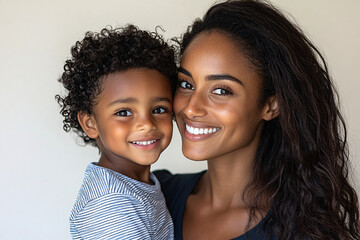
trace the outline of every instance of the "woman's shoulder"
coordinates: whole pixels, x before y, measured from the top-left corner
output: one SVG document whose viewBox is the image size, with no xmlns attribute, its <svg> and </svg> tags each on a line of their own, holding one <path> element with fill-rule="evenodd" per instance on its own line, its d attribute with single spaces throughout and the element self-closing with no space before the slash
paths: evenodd
<svg viewBox="0 0 360 240">
<path fill-rule="evenodd" d="M 197 179 L 206 172 L 206 170 L 200 171 L 202 172 L 192 173 L 173 174 L 168 170 L 162 169 L 164 170 L 157 170 L 153 171 L 153 172 L 161 183 L 164 182 L 183 181 L 192 181 L 195 179 Z"/>
<path fill-rule="evenodd" d="M 190 187 L 192 188 L 198 180 L 206 171 L 206 170 L 200 172 L 194 173 L 176 174 L 172 174 L 170 171 L 166 170 L 157 170 L 153 172 L 161 184 L 162 188 L 171 188 L 177 191 L 183 188 Z"/>
<path fill-rule="evenodd" d="M 162 191 L 168 204 L 175 203 L 179 203 L 185 201 L 190 193 L 191 193 L 195 185 L 203 174 L 207 171 L 206 170 L 196 173 L 174 174 L 167 170 L 157 170 L 153 172 L 159 181 L 160 182 Z"/>
</svg>

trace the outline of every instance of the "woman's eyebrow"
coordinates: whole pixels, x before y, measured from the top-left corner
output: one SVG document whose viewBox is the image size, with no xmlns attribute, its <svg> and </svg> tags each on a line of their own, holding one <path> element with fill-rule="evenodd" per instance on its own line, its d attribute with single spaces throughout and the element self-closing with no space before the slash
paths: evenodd
<svg viewBox="0 0 360 240">
<path fill-rule="evenodd" d="M 205 78 L 205 80 L 209 81 L 214 80 L 230 80 L 239 83 L 241 85 L 243 85 L 242 81 L 241 81 L 237 78 L 231 75 L 227 74 L 213 74 L 211 75 L 207 75 Z M 185 69 L 179 66 L 178 71 L 179 72 L 192 78 L 193 78 L 191 73 Z"/>
<path fill-rule="evenodd" d="M 233 76 L 226 74 L 215 74 L 211 75 L 207 75 L 205 78 L 205 80 L 209 81 L 214 80 L 228 80 L 236 82 L 240 84 L 241 85 L 243 85 L 242 81 L 241 81 L 237 78 Z"/>
<path fill-rule="evenodd" d="M 192 78 L 192 77 L 191 73 L 184 69 L 185 68 L 179 67 L 178 70 L 178 72 L 182 73 Z"/>
</svg>

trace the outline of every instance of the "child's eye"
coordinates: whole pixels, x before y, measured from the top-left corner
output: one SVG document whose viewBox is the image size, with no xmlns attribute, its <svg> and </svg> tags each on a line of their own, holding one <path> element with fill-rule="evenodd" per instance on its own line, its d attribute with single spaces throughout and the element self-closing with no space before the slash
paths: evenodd
<svg viewBox="0 0 360 240">
<path fill-rule="evenodd" d="M 168 109 L 164 107 L 159 107 L 155 108 L 152 112 L 154 114 L 161 114 L 169 112 L 168 111 Z"/>
<path fill-rule="evenodd" d="M 185 89 L 189 89 L 194 90 L 194 88 L 191 84 L 186 81 L 182 81 L 184 80 L 178 82 L 179 87 Z"/>
<path fill-rule="evenodd" d="M 223 96 L 228 95 L 233 95 L 233 94 L 232 90 L 226 87 L 220 87 L 222 88 L 217 88 L 212 91 L 212 93 Z"/>
<path fill-rule="evenodd" d="M 131 116 L 134 114 L 129 110 L 120 110 L 119 112 L 118 110 L 115 114 L 115 115 L 123 117 Z"/>
</svg>

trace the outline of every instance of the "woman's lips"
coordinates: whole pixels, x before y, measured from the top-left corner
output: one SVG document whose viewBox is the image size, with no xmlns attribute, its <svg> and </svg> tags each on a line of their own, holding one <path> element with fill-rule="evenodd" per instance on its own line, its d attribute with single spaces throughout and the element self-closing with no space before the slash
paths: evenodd
<svg viewBox="0 0 360 240">
<path fill-rule="evenodd" d="M 188 124 L 185 123 L 185 127 L 184 134 L 185 138 L 186 138 L 193 141 L 200 141 L 206 139 L 210 137 L 214 134 L 220 130 L 220 128 L 216 127 L 208 127 L 192 126 Z"/>
<path fill-rule="evenodd" d="M 193 127 L 187 124 L 185 124 L 186 131 L 190 133 L 191 134 L 198 135 L 209 134 L 217 132 L 220 128 L 214 128 L 216 127 L 210 128 L 203 128 Z"/>
</svg>

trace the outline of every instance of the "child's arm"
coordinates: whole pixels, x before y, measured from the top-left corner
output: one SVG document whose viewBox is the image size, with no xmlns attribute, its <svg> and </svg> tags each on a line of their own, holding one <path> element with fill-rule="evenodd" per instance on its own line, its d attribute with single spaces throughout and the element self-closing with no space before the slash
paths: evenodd
<svg viewBox="0 0 360 240">
<path fill-rule="evenodd" d="M 109 194 L 94 200 L 85 206 L 72 223 L 71 230 L 73 237 L 76 235 L 81 239 L 151 239 L 150 233 L 151 231 L 147 215 L 143 205 L 135 198 L 131 196 L 115 193 L 117 194 Z M 77 232 L 77 235 L 72 233 Z"/>
</svg>

